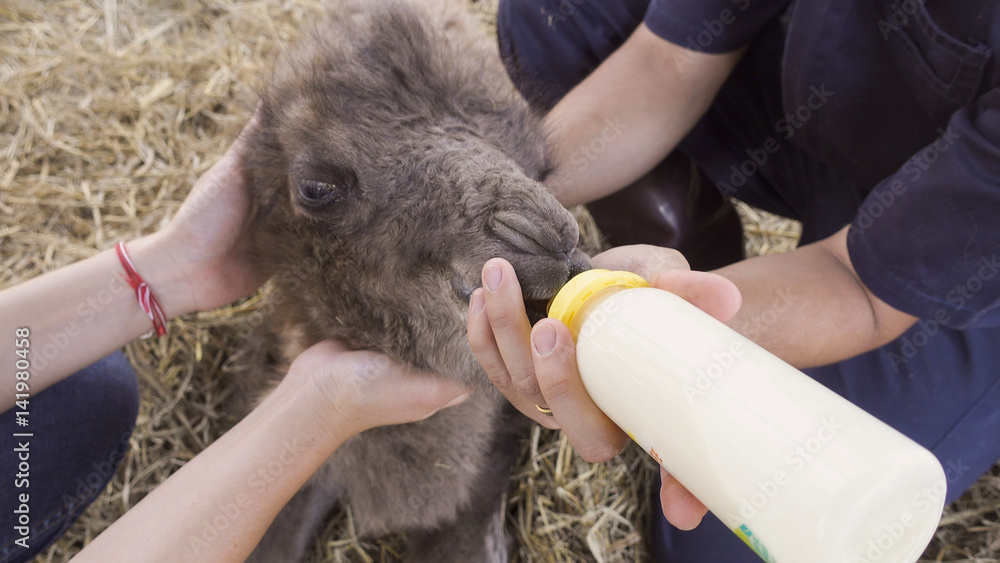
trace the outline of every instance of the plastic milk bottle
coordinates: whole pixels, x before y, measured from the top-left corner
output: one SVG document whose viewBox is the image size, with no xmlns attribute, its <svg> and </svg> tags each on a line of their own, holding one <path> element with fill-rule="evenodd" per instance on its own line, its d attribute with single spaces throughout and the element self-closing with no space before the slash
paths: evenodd
<svg viewBox="0 0 1000 563">
<path fill-rule="evenodd" d="M 548 315 L 567 324 L 576 340 L 578 367 L 586 389 L 599 408 L 712 511 L 765 561 L 783 563 L 913 563 L 918 559 L 938 526 L 946 491 L 945 473 L 936 458 L 927 450 L 676 295 L 650 287 L 642 278 L 632 273 L 590 270 L 573 278 L 552 301 Z"/>
</svg>

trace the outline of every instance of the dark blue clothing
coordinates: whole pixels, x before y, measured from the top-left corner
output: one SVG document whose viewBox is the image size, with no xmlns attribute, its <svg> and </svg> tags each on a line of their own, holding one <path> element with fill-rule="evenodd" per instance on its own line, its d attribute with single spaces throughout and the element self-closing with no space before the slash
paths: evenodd
<svg viewBox="0 0 1000 563">
<path fill-rule="evenodd" d="M 14 480 L 21 456 L 27 456 L 28 470 L 26 479 L 20 483 L 8 482 L 0 490 L 0 563 L 26 562 L 59 538 L 105 488 L 125 454 L 138 412 L 139 394 L 135 372 L 123 354 L 118 351 L 30 398 L 27 429 L 15 425 L 15 409 L 0 413 L 0 474 Z M 21 512 L 27 509 L 29 521 L 28 549 L 14 542 L 22 536 L 16 532 L 15 510 L 22 505 L 20 494 L 30 495 Z M 13 433 L 31 432 L 32 437 L 14 437 Z"/>
<path fill-rule="evenodd" d="M 768 65 L 767 79 L 777 100 L 768 100 L 768 124 L 755 123 L 756 138 L 739 139 L 726 154 L 706 145 L 709 132 L 696 131 L 693 143 L 682 145 L 724 189 L 728 185 L 739 198 L 742 171 L 733 170 L 750 161 L 745 170 L 781 151 L 783 138 L 843 176 L 846 187 L 822 186 L 824 193 L 847 191 L 865 194 L 865 201 L 850 216 L 849 252 L 861 279 L 877 296 L 899 309 L 925 319 L 941 316 L 946 327 L 1000 327 L 1000 158 L 1000 82 L 992 50 L 1000 44 L 1000 13 L 997 2 L 954 3 L 939 1 L 839 0 L 803 1 L 791 6 L 783 23 L 774 18 L 790 4 L 785 1 L 737 0 L 652 0 L 645 20 L 652 30 L 673 42 L 700 50 L 722 53 L 761 37 L 770 22 L 779 23 L 778 39 L 762 38 L 768 56 L 780 57 L 780 66 Z M 757 193 L 763 190 L 794 206 L 788 216 L 799 216 L 823 198 L 801 200 L 818 190 L 768 181 L 766 169 L 782 166 L 765 162 L 745 185 Z M 760 111 L 759 95 L 740 101 L 724 96 L 720 107 L 747 112 Z M 708 127 L 714 130 L 734 117 L 715 115 Z M 702 41 L 708 28 L 720 34 L 716 41 Z M 785 44 L 780 53 L 774 48 L 780 39 Z"/>
<path fill-rule="evenodd" d="M 735 51 L 751 42 L 760 31 L 787 8 L 790 0 L 648 0 L 634 3 L 646 6 L 643 21 L 651 31 L 672 42 L 694 51 L 713 53 L 725 53 Z"/>
<path fill-rule="evenodd" d="M 999 2 L 978 0 L 968 3 L 867 0 L 770 1 L 760 0 L 623 0 L 600 2 L 577 0 L 501 0 L 499 18 L 499 43 L 513 81 L 534 104 L 549 108 L 615 50 L 641 22 L 665 39 L 692 50 L 719 53 L 746 47 L 745 54 L 707 112 L 679 146 L 725 194 L 803 223 L 802 244 L 828 237 L 850 223 L 849 252 L 861 279 L 883 301 L 923 319 L 893 343 L 846 361 L 805 371 L 812 377 L 933 451 L 948 474 L 948 502 L 953 501 L 1000 458 L 1000 161 L 1000 77 L 993 51 L 1000 43 Z M 711 515 L 695 532 L 679 532 L 659 517 L 653 531 L 654 552 L 657 562 L 748 563 L 760 559 Z"/>
</svg>

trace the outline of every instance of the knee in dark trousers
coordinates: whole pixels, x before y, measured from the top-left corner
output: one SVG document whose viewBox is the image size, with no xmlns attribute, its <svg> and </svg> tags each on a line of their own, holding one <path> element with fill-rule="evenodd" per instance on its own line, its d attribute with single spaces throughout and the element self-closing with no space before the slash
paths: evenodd
<svg viewBox="0 0 1000 563">
<path fill-rule="evenodd" d="M 18 505 L 0 507 L 0 561 L 19 562 L 27 561 L 56 541 L 96 498 L 103 492 L 124 456 L 135 424 L 139 405 L 139 390 L 134 370 L 120 351 L 111 355 L 29 398 L 26 420 L 29 426 L 16 428 L 31 436 L 14 436 L 12 431 L 0 435 L 0 449 L 5 452 L 0 459 L 0 469 L 6 475 L 16 475 L 22 460 L 27 463 L 27 487 L 14 489 L 3 497 Z M 15 428 L 19 407 L 0 414 L 0 428 Z M 27 539 L 14 526 L 21 524 L 22 515 L 13 512 L 21 504 L 25 506 L 24 522 Z M 27 461 L 9 453 L 21 449 Z M 25 503 L 21 502 L 22 494 L 28 495 Z"/>
</svg>

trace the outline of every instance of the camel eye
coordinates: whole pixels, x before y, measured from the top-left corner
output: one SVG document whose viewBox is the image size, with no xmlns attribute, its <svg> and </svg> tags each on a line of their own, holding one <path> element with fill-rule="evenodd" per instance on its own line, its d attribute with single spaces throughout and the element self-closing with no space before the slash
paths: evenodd
<svg viewBox="0 0 1000 563">
<path fill-rule="evenodd" d="M 309 166 L 293 167 L 288 181 L 294 188 L 293 194 L 297 204 L 309 213 L 321 213 L 332 212 L 343 207 L 339 204 L 345 203 L 357 193 L 357 177 L 351 168 L 333 165 L 320 164 Z"/>
<path fill-rule="evenodd" d="M 299 195 L 304 203 L 314 205 L 332 201 L 337 198 L 339 191 L 337 185 L 329 183 L 313 180 L 299 180 L 298 185 Z"/>
</svg>

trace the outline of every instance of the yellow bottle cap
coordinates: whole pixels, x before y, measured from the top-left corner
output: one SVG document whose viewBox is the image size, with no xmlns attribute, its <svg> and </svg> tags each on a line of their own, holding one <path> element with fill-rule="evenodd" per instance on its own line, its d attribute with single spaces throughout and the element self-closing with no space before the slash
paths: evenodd
<svg viewBox="0 0 1000 563">
<path fill-rule="evenodd" d="M 593 269 L 584 272 L 572 278 L 551 300 L 548 307 L 548 317 L 559 320 L 572 329 L 573 320 L 586 301 L 603 290 L 612 287 L 632 288 L 649 287 L 648 282 L 640 276 L 634 273 L 626 271 L 612 271 L 601 269 Z M 574 333 L 574 339 L 578 336 Z"/>
</svg>

